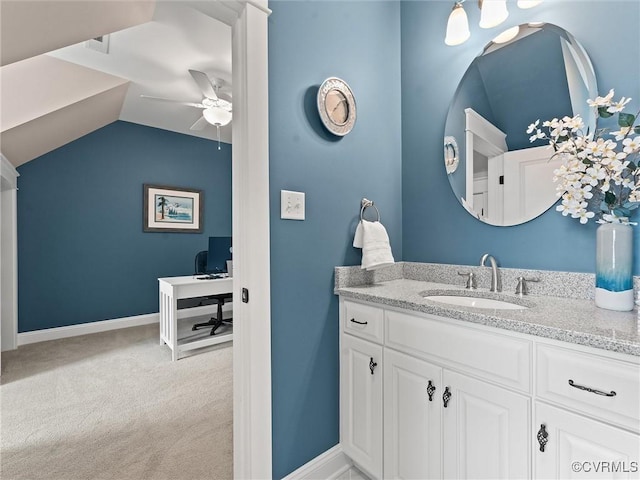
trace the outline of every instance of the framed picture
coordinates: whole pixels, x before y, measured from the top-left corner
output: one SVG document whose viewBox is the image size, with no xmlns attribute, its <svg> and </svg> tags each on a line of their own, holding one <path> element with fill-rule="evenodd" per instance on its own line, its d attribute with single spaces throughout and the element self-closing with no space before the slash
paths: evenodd
<svg viewBox="0 0 640 480">
<path fill-rule="evenodd" d="M 168 232 L 199 233 L 203 232 L 203 194 L 202 190 L 155 185 L 143 184 L 143 232 Z"/>
</svg>

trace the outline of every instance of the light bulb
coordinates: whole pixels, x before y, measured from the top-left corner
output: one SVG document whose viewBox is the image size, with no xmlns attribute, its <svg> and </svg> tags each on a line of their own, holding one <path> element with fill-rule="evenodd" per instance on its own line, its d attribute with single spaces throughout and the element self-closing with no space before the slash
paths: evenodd
<svg viewBox="0 0 640 480">
<path fill-rule="evenodd" d="M 509 14 L 506 5 L 506 0 L 483 0 L 481 10 L 481 17 L 479 25 L 482 28 L 492 28 L 500 24 L 506 20 Z"/>
<path fill-rule="evenodd" d="M 518 0 L 517 5 L 519 8 L 523 9 L 527 9 L 532 8 L 536 6 L 541 3 L 542 3 L 542 0 Z"/>
<path fill-rule="evenodd" d="M 203 115 L 207 122 L 215 126 L 224 126 L 231 122 L 232 116 L 231 112 L 218 107 L 211 107 L 203 110 Z"/>
<path fill-rule="evenodd" d="M 445 44 L 452 46 L 458 45 L 464 43 L 470 36 L 467 14 L 461 4 L 457 2 L 454 6 L 448 20 L 445 40 Z"/>
</svg>

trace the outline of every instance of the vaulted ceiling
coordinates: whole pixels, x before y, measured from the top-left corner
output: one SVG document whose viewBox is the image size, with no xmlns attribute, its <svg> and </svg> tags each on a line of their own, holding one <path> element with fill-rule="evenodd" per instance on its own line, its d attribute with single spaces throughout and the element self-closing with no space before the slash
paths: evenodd
<svg viewBox="0 0 640 480">
<path fill-rule="evenodd" d="M 188 129 L 202 114 L 202 110 L 176 103 L 154 101 L 141 98 L 141 94 L 198 103 L 202 100 L 202 93 L 187 70 L 194 69 L 224 80 L 229 94 L 231 75 L 231 33 L 229 27 L 214 19 L 207 13 L 213 1 L 124 1 L 94 0 L 72 1 L 46 0 L 42 1 L 2 0 L 0 4 L 0 150 L 16 167 L 118 119 L 212 139 L 216 138 L 216 128 L 210 125 L 198 132 Z M 230 125 L 221 129 L 222 140 L 231 143 Z M 103 37 L 102 52 L 91 48 L 95 37 Z"/>
</svg>

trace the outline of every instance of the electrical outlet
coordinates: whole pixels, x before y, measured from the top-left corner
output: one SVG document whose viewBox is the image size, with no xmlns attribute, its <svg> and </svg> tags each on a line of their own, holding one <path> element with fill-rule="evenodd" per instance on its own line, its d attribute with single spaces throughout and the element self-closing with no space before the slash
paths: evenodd
<svg viewBox="0 0 640 480">
<path fill-rule="evenodd" d="M 281 190 L 281 219 L 305 220 L 305 193 L 283 190 Z"/>
</svg>

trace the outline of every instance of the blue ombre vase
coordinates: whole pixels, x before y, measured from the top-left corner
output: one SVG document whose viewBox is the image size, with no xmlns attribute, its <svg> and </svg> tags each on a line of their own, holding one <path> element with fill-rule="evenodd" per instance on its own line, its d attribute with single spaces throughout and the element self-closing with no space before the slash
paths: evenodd
<svg viewBox="0 0 640 480">
<path fill-rule="evenodd" d="M 597 230 L 596 249 L 596 281 L 595 304 L 601 308 L 620 311 L 629 311 L 634 309 L 633 280 L 632 272 L 633 258 L 633 232 L 631 226 L 617 223 L 607 223 L 599 226 Z"/>
</svg>

